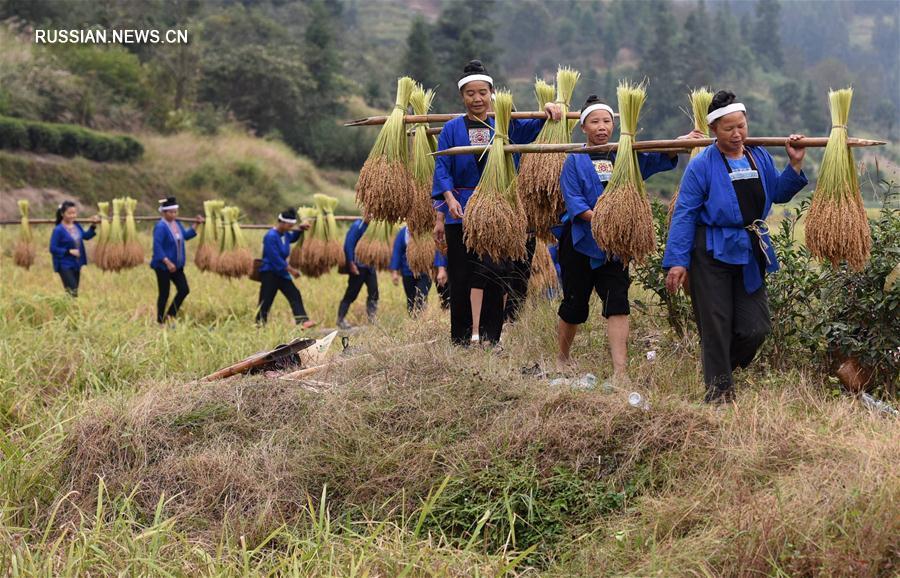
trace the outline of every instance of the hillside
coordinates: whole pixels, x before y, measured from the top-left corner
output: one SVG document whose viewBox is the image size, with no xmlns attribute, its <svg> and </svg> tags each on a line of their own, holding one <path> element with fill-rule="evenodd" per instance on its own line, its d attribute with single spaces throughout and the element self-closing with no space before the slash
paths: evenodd
<svg viewBox="0 0 900 578">
<path fill-rule="evenodd" d="M 32 202 L 34 217 L 49 216 L 60 200 L 73 199 L 81 203 L 86 215 L 96 209 L 96 202 L 119 196 L 129 195 L 139 200 L 139 214 L 154 214 L 157 199 L 170 195 L 177 195 L 186 215 L 202 210 L 202 200 L 219 197 L 240 206 L 250 218 L 267 222 L 279 208 L 311 203 L 312 194 L 320 192 L 340 198 L 339 212 L 349 215 L 356 212 L 353 189 L 356 176 L 339 170 L 322 171 L 307 159 L 296 154 L 283 144 L 254 137 L 232 128 L 213 136 L 202 136 L 188 132 L 168 136 L 152 134 L 135 135 L 146 148 L 143 157 L 135 163 L 98 163 L 84 159 L 0 151 L 0 219 L 17 218 L 16 199 L 27 198 Z"/>
</svg>

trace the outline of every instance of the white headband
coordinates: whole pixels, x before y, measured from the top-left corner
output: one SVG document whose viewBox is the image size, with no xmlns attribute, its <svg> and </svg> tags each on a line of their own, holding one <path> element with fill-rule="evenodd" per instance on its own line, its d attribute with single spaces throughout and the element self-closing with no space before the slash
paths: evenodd
<svg viewBox="0 0 900 578">
<path fill-rule="evenodd" d="M 290 224 L 296 224 L 297 220 L 295 219 L 287 219 L 283 217 L 279 214 L 278 219 L 281 223 L 282 222 Z"/>
<path fill-rule="evenodd" d="M 458 89 L 460 90 L 468 83 L 474 81 L 482 81 L 486 82 L 493 87 L 493 78 L 485 74 L 473 74 L 464 77 L 458 81 Z"/>
<path fill-rule="evenodd" d="M 712 124 L 716 120 L 726 115 L 736 112 L 744 112 L 746 115 L 746 109 L 743 103 L 736 102 L 724 107 L 714 110 L 707 115 L 707 120 L 708 124 Z"/>
<path fill-rule="evenodd" d="M 597 110 L 604 110 L 609 112 L 612 117 L 616 116 L 613 110 L 610 106 L 601 103 L 597 103 L 589 106 L 584 109 L 581 113 L 579 121 L 580 124 L 583 124 L 587 117 L 593 112 Z"/>
<path fill-rule="evenodd" d="M 178 209 L 180 205 L 175 204 L 175 205 L 162 206 L 158 208 L 160 212 L 170 210 Z"/>
</svg>

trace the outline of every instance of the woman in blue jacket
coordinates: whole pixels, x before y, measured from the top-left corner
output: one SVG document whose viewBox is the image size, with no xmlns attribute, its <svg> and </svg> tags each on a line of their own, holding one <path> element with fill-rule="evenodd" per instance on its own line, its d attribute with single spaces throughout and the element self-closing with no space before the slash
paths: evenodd
<svg viewBox="0 0 900 578">
<path fill-rule="evenodd" d="M 389 268 L 392 274 L 392 282 L 397 285 L 402 281 L 407 301 L 408 313 L 412 314 L 417 313 L 425 307 L 432 284 L 431 276 L 427 273 L 416 276 L 409 266 L 406 253 L 408 244 L 410 240 L 410 233 L 405 225 L 399 231 L 394 241 L 391 262 Z M 437 250 L 435 254 L 434 265 L 438 269 L 446 267 L 446 258 Z"/>
<path fill-rule="evenodd" d="M 565 161 L 560 180 L 566 206 L 563 229 L 559 245 L 559 258 L 562 275 L 563 299 L 559 308 L 557 364 L 561 370 L 567 370 L 571 364 L 570 350 L 579 326 L 588 319 L 590 295 L 595 291 L 602 301 L 602 315 L 607 321 L 607 333 L 614 371 L 614 378 L 625 378 L 627 366 L 627 347 L 630 307 L 628 299 L 630 279 L 627 267 L 615 256 L 607 256 L 598 246 L 591 232 L 591 223 L 594 207 L 611 176 L 616 157 L 614 152 L 584 154 L 571 154 Z M 580 124 L 590 146 L 607 144 L 615 128 L 613 110 L 595 95 L 590 95 L 582 108 Z M 642 177 L 646 179 L 657 173 L 675 168 L 679 160 L 676 153 L 639 153 L 637 157 Z M 702 138 L 702 134 L 695 131 L 678 138 Z"/>
<path fill-rule="evenodd" d="M 299 276 L 299 271 L 289 265 L 287 260 L 290 254 L 292 244 L 300 239 L 302 232 L 309 229 L 309 223 L 300 224 L 299 230 L 293 229 L 297 222 L 297 212 L 293 209 L 288 209 L 278 215 L 277 223 L 263 237 L 263 250 L 260 271 L 261 284 L 256 322 L 261 325 L 267 323 L 268 313 L 279 290 L 289 302 L 296 323 L 304 329 L 312 328 L 317 324 L 308 318 L 303 303 L 301 293 L 291 279 Z"/>
<path fill-rule="evenodd" d="M 344 240 L 344 248 L 348 277 L 348 285 L 344 295 L 339 305 L 337 317 L 337 326 L 341 329 L 351 329 L 350 325 L 346 320 L 346 316 L 352 303 L 356 300 L 363 286 L 367 287 L 367 301 L 366 306 L 367 314 L 370 324 L 375 321 L 379 297 L 377 274 L 375 268 L 356 262 L 355 257 L 355 250 L 359 241 L 367 229 L 368 223 L 361 219 L 357 219 L 350 227 Z"/>
<path fill-rule="evenodd" d="M 159 201 L 159 210 L 161 217 L 154 228 L 153 237 L 153 252 L 150 266 L 155 272 L 158 286 L 157 317 L 158 323 L 163 324 L 167 318 L 174 318 L 183 302 L 189 293 L 189 288 L 184 271 L 186 260 L 185 242 L 197 235 L 194 225 L 187 230 L 177 218 L 178 212 L 178 205 L 174 196 Z M 170 284 L 174 284 L 177 292 L 167 312 Z M 205 219 L 198 215 L 197 222 L 202 223 Z"/>
<path fill-rule="evenodd" d="M 96 234 L 96 224 L 99 220 L 98 216 L 93 217 L 89 228 L 86 232 L 77 221 L 77 211 L 75 203 L 71 201 L 64 201 L 58 208 L 56 212 L 56 225 L 52 233 L 49 246 L 53 264 L 54 271 L 58 273 L 65 289 L 73 297 L 77 297 L 80 280 L 80 270 L 87 262 L 84 241 L 93 238 Z"/>
<path fill-rule="evenodd" d="M 737 367 L 746 367 L 752 360 L 771 328 L 764 275 L 778 270 L 778 263 L 769 238 L 765 221 L 772 204 L 789 202 L 808 182 L 802 171 L 805 150 L 791 145 L 803 135 L 791 135 L 785 144 L 790 165 L 779 173 L 766 149 L 743 145 L 748 134 L 746 108 L 728 91 L 719 91 L 713 98 L 707 118 L 716 140 L 690 162 L 681 181 L 679 194 L 673 213 L 663 264 L 668 271 L 666 282 L 668 291 L 674 292 L 688 281 L 702 349 L 702 361 L 707 403 L 728 403 L 734 400 L 732 373 Z"/>
<path fill-rule="evenodd" d="M 447 247 L 447 266 L 450 288 L 451 339 L 454 344 L 468 345 L 474 334 L 494 343 L 499 340 L 502 329 L 504 309 L 503 294 L 499 282 L 482 282 L 488 278 L 494 280 L 497 276 L 478 256 L 467 250 L 464 243 L 462 222 L 466 205 L 480 179 L 487 155 L 443 156 L 436 157 L 432 194 L 437 212 L 434 237 L 439 243 L 446 239 Z M 479 60 L 469 61 L 457 84 L 466 111 L 465 115 L 453 119 L 445 124 L 438 140 L 438 151 L 457 146 L 487 145 L 493 136 L 494 118 L 489 115 L 494 90 L 493 81 Z M 512 120 L 510 127 L 510 142 L 516 144 L 532 143 L 546 121 L 542 120 Z M 471 291 L 473 278 L 484 291 L 481 310 L 481 328 L 472 327 Z M 560 118 L 561 108 L 554 103 L 548 103 L 545 108 L 548 116 L 556 119 Z"/>
</svg>

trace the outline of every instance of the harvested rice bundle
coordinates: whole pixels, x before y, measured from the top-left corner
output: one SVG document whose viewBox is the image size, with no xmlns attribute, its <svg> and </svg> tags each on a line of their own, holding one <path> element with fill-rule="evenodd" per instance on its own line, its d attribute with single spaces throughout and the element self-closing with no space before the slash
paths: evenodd
<svg viewBox="0 0 900 578">
<path fill-rule="evenodd" d="M 403 77 L 398 80 L 397 95 L 394 108 L 381 130 L 360 173 L 356 188 L 357 202 L 368 219 L 398 222 L 404 219 L 408 211 L 414 188 L 413 180 L 407 165 L 409 155 L 404 118 L 415 83 L 410 77 Z"/>
<path fill-rule="evenodd" d="M 365 232 L 357 245 L 355 253 L 357 261 L 381 271 L 389 268 L 392 254 L 394 231 L 394 225 L 383 221 L 370 222 Z"/>
<path fill-rule="evenodd" d="M 215 262 L 215 272 L 225 277 L 236 278 L 249 275 L 252 269 L 253 256 L 248 247 L 239 224 L 239 208 L 230 206 L 220 209 L 223 222 L 222 236 L 219 254 Z"/>
<path fill-rule="evenodd" d="M 656 249 L 656 237 L 651 209 L 639 167 L 636 154 L 632 149 L 640 112 L 646 98 L 644 83 L 635 86 L 623 81 L 617 88 L 619 112 L 622 124 L 616 159 L 610 180 L 596 204 L 591 225 L 593 235 L 601 249 L 606 252 L 608 258 L 617 257 L 626 265 L 632 260 L 643 263 L 646 257 Z"/>
<path fill-rule="evenodd" d="M 430 232 L 417 235 L 410 231 L 407 243 L 406 254 L 408 265 L 413 274 L 417 276 L 424 274 L 430 275 L 434 267 L 436 249 L 436 244 Z"/>
<path fill-rule="evenodd" d="M 504 146 L 509 143 L 508 131 L 513 104 L 511 92 L 498 90 L 495 101 L 495 133 L 481 178 L 467 206 L 463 224 L 465 244 L 469 249 L 482 256 L 486 255 L 498 262 L 507 259 L 517 260 L 525 257 L 526 218 L 516 191 L 516 173 L 512 155 L 504 152 Z"/>
<path fill-rule="evenodd" d="M 124 197 L 123 202 L 126 215 L 125 218 L 123 260 L 123 268 L 131 268 L 142 264 L 144 260 L 144 249 L 137 237 L 137 230 L 134 215 L 137 204 L 136 200 L 129 197 Z"/>
<path fill-rule="evenodd" d="M 829 105 L 831 113 L 832 127 L 826 147 L 815 192 L 813 196 L 806 224 L 806 243 L 813 255 L 824 261 L 829 261 L 835 268 L 842 261 L 846 261 L 850 268 L 856 270 L 862 270 L 869 258 L 871 247 L 870 227 L 861 196 L 857 173 L 852 151 L 847 145 L 847 127 L 853 92 L 851 87 L 829 93 Z"/>
<path fill-rule="evenodd" d="M 433 137 L 427 134 L 428 123 L 419 123 L 415 125 L 412 146 L 412 153 L 410 161 L 410 169 L 413 181 L 413 190 L 406 221 L 410 231 L 416 234 L 424 234 L 432 231 L 434 224 L 435 213 L 432 202 L 431 193 L 432 181 L 435 168 L 435 158 L 430 154 L 436 150 L 436 143 Z M 413 91 L 410 101 L 414 115 L 427 114 L 434 97 L 434 90 L 425 91 L 420 85 Z"/>
<path fill-rule="evenodd" d="M 694 90 L 690 94 L 690 98 L 693 120 L 694 130 L 703 133 L 704 137 L 709 138 L 709 124 L 707 120 L 707 112 L 714 96 L 706 87 Z M 668 207 L 667 224 L 670 224 L 680 189 L 677 185 Z M 701 147 L 696 147 L 691 150 L 690 158 L 692 159 L 703 150 Z"/>
<path fill-rule="evenodd" d="M 199 226 L 198 241 L 198 247 L 195 257 L 195 265 L 202 271 L 210 271 L 217 255 L 218 251 L 216 221 L 213 215 L 213 207 L 216 201 L 208 200 L 203 202 L 205 222 Z"/>
<path fill-rule="evenodd" d="M 305 240 L 300 255 L 299 268 L 304 275 L 314 278 L 327 273 L 331 268 L 343 266 L 345 259 L 340 234 L 334 214 L 334 210 L 338 203 L 338 199 L 321 194 L 316 194 L 313 198 L 316 211 L 316 218 L 311 230 L 309 238 Z"/>
<path fill-rule="evenodd" d="M 551 240 L 550 227 L 557 223 L 560 214 L 566 209 L 560 188 L 560 175 L 567 155 L 563 153 L 550 153 L 548 154 L 524 154 L 521 161 L 517 187 L 526 215 L 529 230 L 533 230 L 541 239 Z M 560 68 L 557 73 L 557 82 L 556 103 L 561 106 L 562 120 L 547 120 L 534 142 L 541 144 L 557 144 L 570 142 L 572 125 L 566 118 L 573 93 L 580 75 L 577 71 L 567 68 Z M 548 85 L 544 83 L 535 87 L 541 111 L 548 100 L 541 101 Z"/>
<path fill-rule="evenodd" d="M 109 210 L 110 206 L 110 202 L 98 202 L 98 207 L 100 220 L 99 229 L 93 255 L 93 262 L 102 270 L 107 270 L 106 263 L 106 250 L 110 236 Z"/>
<path fill-rule="evenodd" d="M 298 269 L 300 268 L 301 253 L 306 235 L 304 233 L 293 245 L 288 260 L 288 264 L 292 267 Z M 297 212 L 301 224 L 305 221 L 315 218 L 316 214 L 316 209 L 312 207 L 298 207 Z"/>
<path fill-rule="evenodd" d="M 34 262 L 36 253 L 29 221 L 29 201 L 25 200 L 19 200 L 18 205 L 21 216 L 21 222 L 19 232 L 19 236 L 14 247 L 13 257 L 15 264 L 28 270 Z"/>
<path fill-rule="evenodd" d="M 124 233 L 122 226 L 121 215 L 124 204 L 124 199 L 118 198 L 112 200 L 112 217 L 110 228 L 109 237 L 104 250 L 104 270 L 113 271 L 119 271 L 124 267 L 125 259 Z"/>
<path fill-rule="evenodd" d="M 557 291 L 559 287 L 559 281 L 555 265 L 550 254 L 547 244 L 539 240 L 536 245 L 534 256 L 532 262 L 532 272 L 529 281 L 529 294 L 545 296 L 548 291 Z"/>
</svg>

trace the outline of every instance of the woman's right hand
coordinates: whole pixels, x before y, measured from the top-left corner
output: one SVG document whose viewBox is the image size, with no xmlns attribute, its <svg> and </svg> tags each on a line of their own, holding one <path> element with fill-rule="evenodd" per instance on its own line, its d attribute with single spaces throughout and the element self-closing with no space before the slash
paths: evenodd
<svg viewBox="0 0 900 578">
<path fill-rule="evenodd" d="M 172 262 L 167 260 L 165 264 L 169 272 L 172 273 L 176 272 L 176 266 Z"/>
<path fill-rule="evenodd" d="M 452 218 L 459 219 L 463 218 L 463 209 L 461 205 L 457 199 L 451 195 L 445 199 L 449 213 Z"/>
<path fill-rule="evenodd" d="M 671 293 L 675 293 L 681 287 L 685 286 L 688 277 L 686 267 L 677 266 L 671 268 L 668 273 L 666 279 L 666 288 Z"/>
<path fill-rule="evenodd" d="M 434 240 L 438 245 L 442 245 L 446 242 L 445 237 L 445 224 L 443 218 L 436 218 L 433 232 Z"/>
<path fill-rule="evenodd" d="M 442 286 L 446 285 L 448 279 L 448 275 L 447 271 L 445 267 L 438 267 L 437 278 L 436 277 L 437 284 Z"/>
<path fill-rule="evenodd" d="M 80 256 L 80 251 L 77 249 L 70 249 L 69 252 L 69 254 L 76 258 L 79 258 Z"/>
</svg>

